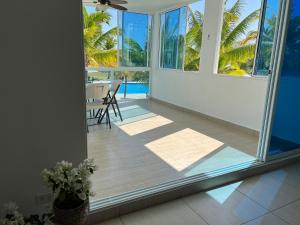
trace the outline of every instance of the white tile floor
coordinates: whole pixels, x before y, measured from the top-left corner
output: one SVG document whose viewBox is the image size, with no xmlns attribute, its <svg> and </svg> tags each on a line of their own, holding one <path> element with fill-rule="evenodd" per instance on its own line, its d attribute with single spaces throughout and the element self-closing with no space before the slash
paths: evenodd
<svg viewBox="0 0 300 225">
<path fill-rule="evenodd" d="M 104 125 L 90 127 L 88 135 L 88 156 L 94 159 L 98 169 L 92 178 L 93 190 L 96 194 L 92 200 L 97 200 L 157 185 L 162 183 L 216 170 L 255 160 L 257 150 L 258 136 L 250 134 L 244 131 L 206 118 L 201 116 L 149 100 L 143 99 L 121 99 L 119 102 L 124 121 L 122 122 L 112 114 L 111 117 L 113 121 L 111 129 Z"/>
<path fill-rule="evenodd" d="M 297 164 L 239 182 L 216 189 L 191 196 L 178 200 L 126 215 L 116 219 L 99 224 L 100 225 L 237 225 L 241 224 L 250 225 L 300 225 L 300 163 Z"/>
</svg>

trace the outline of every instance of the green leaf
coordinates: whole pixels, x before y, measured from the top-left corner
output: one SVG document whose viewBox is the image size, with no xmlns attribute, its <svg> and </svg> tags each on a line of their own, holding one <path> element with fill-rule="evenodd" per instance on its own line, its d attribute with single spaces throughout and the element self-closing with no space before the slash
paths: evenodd
<svg viewBox="0 0 300 225">
<path fill-rule="evenodd" d="M 223 42 L 223 47 L 226 48 L 230 47 L 231 46 L 236 42 L 237 42 L 239 38 L 243 35 L 246 35 L 246 32 L 251 24 L 259 19 L 259 10 L 256 10 L 253 12 L 241 21 L 230 33 Z"/>
</svg>

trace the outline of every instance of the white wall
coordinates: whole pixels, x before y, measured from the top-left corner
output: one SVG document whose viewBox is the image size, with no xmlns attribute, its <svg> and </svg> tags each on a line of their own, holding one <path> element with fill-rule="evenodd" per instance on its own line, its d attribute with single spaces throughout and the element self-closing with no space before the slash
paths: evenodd
<svg viewBox="0 0 300 225">
<path fill-rule="evenodd" d="M 84 68 L 82 52 L 82 46 L 81 5 L 80 0 L 34 0 L 20 1 L 2 1 L 0 9 L 0 72 L 1 76 L 0 89 L 0 100 L 1 104 L 0 121 L 0 205 L 10 200 L 16 201 L 25 212 L 31 212 L 37 209 L 41 209 L 35 202 L 35 194 L 47 193 L 41 181 L 40 172 L 43 168 L 52 166 L 57 161 L 64 159 L 77 163 L 86 157 L 86 145 L 84 95 Z"/>
<path fill-rule="evenodd" d="M 151 95 L 155 98 L 205 114 L 230 122 L 256 130 L 260 130 L 263 113 L 268 80 L 265 78 L 221 76 L 215 73 L 217 65 L 217 59 L 219 50 L 218 47 L 220 36 L 223 6 L 223 0 L 206 0 L 204 28 L 201 55 L 201 65 L 200 72 L 185 72 L 177 70 L 159 69 L 158 59 L 159 51 L 159 13 L 155 14 L 154 19 L 153 46 L 152 69 L 151 73 L 152 89 Z"/>
</svg>

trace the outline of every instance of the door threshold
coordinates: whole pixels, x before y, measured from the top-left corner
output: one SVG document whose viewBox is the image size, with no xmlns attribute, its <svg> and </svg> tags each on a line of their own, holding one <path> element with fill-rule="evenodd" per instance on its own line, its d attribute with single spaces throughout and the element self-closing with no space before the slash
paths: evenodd
<svg viewBox="0 0 300 225">
<path fill-rule="evenodd" d="M 291 156 L 281 159 L 277 159 L 272 161 L 266 162 L 251 161 L 211 172 L 192 176 L 169 182 L 151 187 L 103 199 L 90 202 L 90 210 L 88 222 L 91 225 L 110 219 L 133 212 L 180 198 L 197 193 L 215 188 L 245 179 L 249 177 L 264 173 L 300 161 L 300 154 L 295 156 Z"/>
</svg>

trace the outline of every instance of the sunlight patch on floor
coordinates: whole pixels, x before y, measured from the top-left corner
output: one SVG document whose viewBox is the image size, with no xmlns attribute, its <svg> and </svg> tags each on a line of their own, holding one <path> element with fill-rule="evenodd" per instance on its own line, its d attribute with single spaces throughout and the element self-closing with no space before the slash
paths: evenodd
<svg viewBox="0 0 300 225">
<path fill-rule="evenodd" d="M 224 145 L 204 160 L 198 162 L 191 167 L 186 170 L 185 177 L 187 177 L 202 173 L 205 173 L 213 171 L 217 168 L 220 169 L 225 168 L 247 162 L 251 162 L 251 161 L 255 160 L 255 157 L 244 152 L 243 153 L 243 149 L 238 149 L 230 146 L 226 146 Z"/>
<path fill-rule="evenodd" d="M 242 183 L 243 182 L 239 182 L 219 188 L 211 190 L 205 193 L 207 194 L 215 200 L 220 204 L 224 204 L 225 203 L 227 199 L 229 199 L 231 195 Z"/>
<path fill-rule="evenodd" d="M 153 117 L 130 123 L 129 124 L 121 125 L 119 127 L 120 129 L 129 135 L 132 136 L 152 130 L 171 123 L 174 122 L 162 116 L 153 116 Z"/>
<path fill-rule="evenodd" d="M 203 158 L 212 153 L 223 145 L 223 143 L 215 139 L 194 130 L 188 128 L 172 134 L 151 142 L 145 145 L 149 150 L 155 154 L 161 159 L 167 163 L 172 167 L 178 171 L 182 171 L 195 163 L 199 160 Z"/>
<path fill-rule="evenodd" d="M 113 110 L 110 110 L 111 118 L 114 124 L 120 127 L 121 126 L 146 119 L 151 118 L 155 116 L 157 116 L 157 114 L 153 113 L 150 111 L 138 105 L 130 105 L 132 106 L 121 107 L 120 110 L 122 115 L 123 121 L 120 120 L 119 115 L 118 117 L 114 117 L 113 112 Z"/>
<path fill-rule="evenodd" d="M 282 189 L 284 184 L 287 177 L 287 173 L 285 172 L 281 173 L 277 172 L 276 177 L 272 178 L 271 178 L 266 174 L 259 177 L 259 178 L 251 189 L 247 194 L 250 196 L 260 196 L 262 200 L 263 198 L 264 200 L 264 207 L 266 208 L 270 208 L 274 202 L 278 197 L 279 193 Z M 268 190 L 264 192 L 263 190 Z"/>
</svg>

